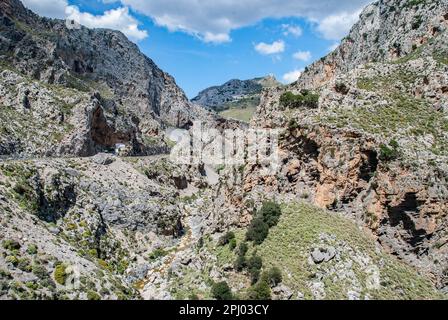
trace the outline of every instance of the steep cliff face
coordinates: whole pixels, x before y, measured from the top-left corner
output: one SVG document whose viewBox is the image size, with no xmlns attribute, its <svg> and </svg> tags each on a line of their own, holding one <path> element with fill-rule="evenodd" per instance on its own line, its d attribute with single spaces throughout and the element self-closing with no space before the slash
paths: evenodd
<svg viewBox="0 0 448 320">
<path fill-rule="evenodd" d="M 193 119 L 206 115 L 201 109 L 191 104 L 171 76 L 161 70 L 121 33 L 109 30 L 80 28 L 67 28 L 64 21 L 41 18 L 24 8 L 19 0 L 9 0 L 0 2 L 0 48 L 2 79 L 0 87 L 3 93 L 0 103 L 7 108 L 2 108 L 2 116 L 8 117 L 7 112 L 20 114 L 24 119 L 13 119 L 15 129 L 5 125 L 2 129 L 13 144 L 2 143 L 1 150 L 8 153 L 21 151 L 42 154 L 55 154 L 90 155 L 102 150 L 113 148 L 116 143 L 123 143 L 129 146 L 131 154 L 150 154 L 166 150 L 161 134 L 164 127 L 169 126 L 184 128 L 189 127 Z M 18 132 L 32 126 L 32 122 L 41 122 L 49 111 L 45 109 L 47 102 L 52 102 L 54 119 L 49 118 L 47 126 L 67 127 L 54 133 L 58 139 L 51 139 L 51 148 L 34 143 L 29 137 Z M 38 140 L 46 140 L 44 132 L 34 132 L 33 136 Z M 18 91 L 13 91 L 18 87 L 22 88 Z"/>
<path fill-rule="evenodd" d="M 445 0 L 419 0 L 415 1 L 401 0 L 382 0 L 369 5 L 362 13 L 358 22 L 352 29 L 348 36 L 343 39 L 340 46 L 327 56 L 309 66 L 300 79 L 301 85 L 310 88 L 315 87 L 331 79 L 337 74 L 346 72 L 360 65 L 371 62 L 393 61 L 412 53 L 418 48 L 425 45 L 446 29 L 448 22 L 447 12 L 448 4 Z M 438 44 L 435 49 L 447 50 L 445 46 Z"/>
<path fill-rule="evenodd" d="M 265 90 L 252 125 L 258 127 L 285 129 L 281 137 L 282 167 L 278 175 L 260 180 L 255 172 L 247 174 L 245 192 L 261 188 L 265 192 L 295 195 L 307 199 L 318 206 L 343 213 L 368 226 L 383 247 L 407 262 L 433 275 L 440 289 L 446 290 L 448 283 L 448 240 L 446 232 L 448 211 L 447 167 L 448 89 L 447 67 L 448 26 L 446 1 L 391 1 L 383 0 L 368 6 L 361 15 L 361 18 L 336 51 L 310 66 L 297 82 L 288 87 Z M 306 89 L 317 95 L 318 100 L 312 106 L 299 102 L 307 93 Z M 286 94 L 289 90 L 298 103 L 287 103 Z"/>
<path fill-rule="evenodd" d="M 200 92 L 197 97 L 193 98 L 192 102 L 196 103 L 204 107 L 218 112 L 233 107 L 250 107 L 259 105 L 261 91 L 265 88 L 275 87 L 282 85 L 272 76 L 267 76 L 267 77 L 248 80 L 239 80 L 237 79 L 231 80 L 222 85 L 208 88 Z"/>
</svg>

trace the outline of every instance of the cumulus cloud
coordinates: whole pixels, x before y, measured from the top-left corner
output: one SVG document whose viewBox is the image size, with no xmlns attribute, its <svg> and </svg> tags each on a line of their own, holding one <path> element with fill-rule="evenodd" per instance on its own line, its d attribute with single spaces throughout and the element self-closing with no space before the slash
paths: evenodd
<svg viewBox="0 0 448 320">
<path fill-rule="evenodd" d="M 206 32 L 202 38 L 204 42 L 211 43 L 221 43 L 230 42 L 231 40 L 229 35 L 225 33 L 220 33 L 216 34 L 208 32 Z"/>
<path fill-rule="evenodd" d="M 294 82 L 298 80 L 301 75 L 303 71 L 303 69 L 297 69 L 283 75 L 283 81 L 287 84 L 293 83 Z"/>
<path fill-rule="evenodd" d="M 23 3 L 27 8 L 40 15 L 52 18 L 57 18 L 61 19 L 65 18 L 65 10 L 69 3 L 65 0 L 22 0 Z"/>
<path fill-rule="evenodd" d="M 279 40 L 272 43 L 273 44 L 268 44 L 263 42 L 259 43 L 254 46 L 256 51 L 264 55 L 269 55 L 276 54 L 284 52 L 285 48 L 285 43 L 283 40 Z"/>
<path fill-rule="evenodd" d="M 206 42 L 219 43 L 231 41 L 231 31 L 236 29 L 254 24 L 266 18 L 298 17 L 307 19 L 315 24 L 317 29 L 326 39 L 339 40 L 345 35 L 356 20 L 361 9 L 374 0 L 303 0 L 299 1 L 269 0 L 193 0 L 149 0 L 145 1 L 139 0 L 102 0 L 103 4 L 116 2 L 133 9 L 151 18 L 157 25 L 165 27 L 171 31 L 182 31 L 198 37 Z M 66 17 L 65 10 L 68 6 L 67 0 L 22 0 L 27 7 L 42 15 L 55 18 L 62 18 Z M 124 29 L 120 21 L 116 23 L 135 39 L 140 39 L 143 35 L 143 30 L 139 30 L 133 22 Z M 302 32 L 299 26 L 287 25 L 283 32 L 288 35 L 300 36 Z"/>
<path fill-rule="evenodd" d="M 62 19 L 67 18 L 75 21 L 85 26 L 92 28 L 107 28 L 122 31 L 130 40 L 137 41 L 144 39 L 148 36 L 148 32 L 139 28 L 139 23 L 130 13 L 128 7 L 123 7 L 112 10 L 105 11 L 102 15 L 94 15 L 85 12 L 81 12 L 78 7 L 69 5 L 67 0 L 22 0 L 25 6 L 40 15 L 52 18 L 57 18 Z M 114 0 L 103 0 L 104 3 L 117 2 Z"/>
<path fill-rule="evenodd" d="M 89 13 L 82 12 L 75 6 L 68 6 L 66 9 L 66 14 L 67 18 L 75 21 L 85 26 L 92 28 L 106 28 L 122 31 L 126 36 L 132 40 L 137 41 L 145 39 L 148 35 L 147 31 L 139 29 L 139 24 L 137 20 L 130 15 L 128 8 L 124 7 L 106 11 L 103 15 L 93 15 Z"/>
<path fill-rule="evenodd" d="M 303 31 L 300 26 L 293 25 L 287 24 L 283 24 L 282 27 L 283 31 L 284 29 L 283 34 L 286 36 L 291 35 L 295 37 L 300 37 L 303 33 Z"/>
<path fill-rule="evenodd" d="M 166 28 L 171 31 L 182 31 L 199 37 L 205 41 L 212 42 L 226 42 L 231 40 L 230 35 L 231 31 L 242 27 L 252 25 L 266 18 L 301 17 L 316 23 L 320 32 L 327 38 L 343 37 L 350 26 L 356 19 L 352 18 L 365 6 L 374 0 L 307 0 L 295 1 L 273 0 L 211 0 L 152 0 L 148 1 L 136 0 L 121 0 L 121 3 L 153 19 L 155 23 Z M 297 28 L 289 30 L 289 34 L 300 33 Z M 330 30 L 331 26 L 342 28 L 337 30 Z M 338 19 L 343 20 L 338 23 Z"/>
<path fill-rule="evenodd" d="M 294 59 L 306 62 L 310 60 L 312 56 L 310 51 L 299 51 L 295 53 L 294 53 L 293 57 Z"/>
</svg>

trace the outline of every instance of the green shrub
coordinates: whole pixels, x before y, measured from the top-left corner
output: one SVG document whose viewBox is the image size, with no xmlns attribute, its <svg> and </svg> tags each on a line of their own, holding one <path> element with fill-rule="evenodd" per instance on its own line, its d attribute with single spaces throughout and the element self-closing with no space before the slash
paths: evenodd
<svg viewBox="0 0 448 320">
<path fill-rule="evenodd" d="M 237 272 L 241 272 L 247 265 L 247 261 L 245 255 L 238 255 L 234 265 L 234 267 Z"/>
<path fill-rule="evenodd" d="M 340 93 L 341 94 L 346 95 L 349 91 L 350 90 L 348 86 L 345 83 L 339 82 L 335 84 L 335 88 L 336 92 Z"/>
<path fill-rule="evenodd" d="M 229 245 L 229 247 L 231 251 L 235 250 L 235 249 L 237 245 L 237 240 L 235 239 L 231 239 Z"/>
<path fill-rule="evenodd" d="M 319 96 L 316 94 L 314 94 L 307 90 L 302 90 L 300 94 L 296 95 L 289 91 L 282 94 L 280 98 L 280 104 L 285 108 L 297 108 L 301 107 L 314 108 L 318 108 Z"/>
<path fill-rule="evenodd" d="M 399 144 L 395 140 L 391 140 L 389 144 L 390 145 L 381 144 L 380 147 L 380 152 L 379 159 L 386 162 L 391 161 L 398 159 L 399 155 Z"/>
<path fill-rule="evenodd" d="M 263 203 L 263 205 L 259 212 L 259 213 L 263 218 L 264 222 L 270 227 L 277 225 L 281 215 L 281 209 L 279 205 L 272 201 L 268 201 L 268 202 Z"/>
<path fill-rule="evenodd" d="M 13 266 L 17 266 L 19 263 L 19 259 L 15 256 L 7 256 L 5 259 L 5 260 L 7 263 L 11 263 Z"/>
<path fill-rule="evenodd" d="M 167 255 L 169 253 L 164 250 L 159 248 L 159 249 L 154 250 L 149 256 L 149 260 L 154 261 L 155 261 Z"/>
<path fill-rule="evenodd" d="M 3 248 L 7 250 L 19 250 L 21 247 L 20 243 L 15 240 L 4 240 L 2 243 Z"/>
<path fill-rule="evenodd" d="M 18 264 L 17 265 L 18 269 L 19 269 L 25 272 L 30 272 L 32 271 L 32 267 L 30 263 L 29 259 L 25 258 L 22 258 L 18 260 Z"/>
<path fill-rule="evenodd" d="M 249 289 L 247 298 L 250 300 L 270 300 L 271 298 L 271 290 L 269 284 L 265 281 L 260 280 L 254 285 Z"/>
<path fill-rule="evenodd" d="M 31 255 L 34 255 L 38 253 L 38 249 L 36 245 L 34 244 L 30 244 L 32 245 L 29 245 L 27 249 L 27 253 Z"/>
<path fill-rule="evenodd" d="M 199 296 L 195 293 L 191 293 L 189 297 L 189 300 L 193 301 L 197 301 L 200 300 Z"/>
<path fill-rule="evenodd" d="M 258 217 L 254 218 L 249 226 L 248 230 L 246 234 L 246 240 L 251 241 L 253 241 L 255 244 L 260 245 L 267 238 L 269 231 L 269 226 L 264 220 L 262 216 L 256 216 Z"/>
<path fill-rule="evenodd" d="M 237 258 L 234 265 L 235 269 L 237 272 L 241 272 L 247 265 L 247 263 L 246 254 L 248 250 L 248 246 L 247 243 L 244 242 L 240 244 L 237 250 Z"/>
<path fill-rule="evenodd" d="M 291 131 L 299 128 L 299 125 L 295 119 L 290 119 L 288 123 L 288 129 Z"/>
<path fill-rule="evenodd" d="M 11 273 L 9 271 L 2 269 L 0 269 L 0 277 L 4 279 L 12 279 Z"/>
<path fill-rule="evenodd" d="M 252 284 L 254 284 L 258 282 L 260 275 L 260 271 L 262 267 L 262 258 L 258 256 L 254 255 L 248 260 L 247 266 L 251 279 Z"/>
<path fill-rule="evenodd" d="M 241 256 L 245 256 L 248 251 L 248 246 L 246 242 L 243 242 L 239 245 L 238 250 L 238 255 Z"/>
<path fill-rule="evenodd" d="M 67 277 L 66 268 L 67 267 L 63 264 L 58 264 L 60 265 L 57 265 L 54 271 L 54 278 L 57 283 L 61 285 L 65 285 Z"/>
<path fill-rule="evenodd" d="M 266 280 L 270 286 L 274 287 L 281 283 L 282 281 L 282 274 L 279 268 L 278 267 L 274 267 L 270 269 L 266 274 L 267 279 Z"/>
<path fill-rule="evenodd" d="M 235 234 L 232 232 L 228 232 L 225 234 L 219 239 L 218 244 L 220 246 L 224 246 L 228 244 L 229 244 L 232 239 L 235 239 Z"/>
<path fill-rule="evenodd" d="M 125 259 L 124 259 L 120 261 L 117 266 L 117 272 L 120 274 L 124 274 L 127 269 L 129 266 L 129 261 L 128 261 Z"/>
<path fill-rule="evenodd" d="M 224 282 L 214 283 L 212 287 L 212 296 L 217 300 L 231 300 L 233 296 L 231 290 L 228 285 L 227 282 L 223 281 Z"/>
<path fill-rule="evenodd" d="M 43 279 L 48 277 L 48 273 L 46 268 L 43 266 L 38 264 L 34 264 L 32 267 L 32 270 L 33 274 L 37 276 L 38 278 Z"/>
<path fill-rule="evenodd" d="M 89 290 L 87 293 L 87 299 L 89 300 L 96 301 L 101 300 L 101 296 L 96 292 L 92 290 Z"/>
<path fill-rule="evenodd" d="M 200 249 L 202 248 L 204 244 L 204 240 L 202 236 L 201 239 L 200 237 L 197 243 L 197 248 Z"/>
</svg>

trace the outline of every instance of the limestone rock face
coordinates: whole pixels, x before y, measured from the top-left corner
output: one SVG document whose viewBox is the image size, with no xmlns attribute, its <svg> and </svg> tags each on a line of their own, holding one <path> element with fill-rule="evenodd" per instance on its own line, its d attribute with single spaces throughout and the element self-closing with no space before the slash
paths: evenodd
<svg viewBox="0 0 448 320">
<path fill-rule="evenodd" d="M 445 1 L 431 0 L 423 2 L 415 2 L 404 0 L 380 0 L 366 7 L 360 16 L 359 20 L 352 29 L 348 36 L 343 39 L 340 46 L 327 56 L 309 66 L 300 78 L 300 85 L 311 88 L 318 86 L 331 79 L 336 75 L 346 72 L 366 63 L 386 61 L 394 61 L 415 51 L 415 49 L 424 45 L 443 32 L 448 27 L 448 17 L 446 13 L 448 9 L 448 3 Z M 444 48 L 439 43 L 438 48 Z"/>
<path fill-rule="evenodd" d="M 434 275 L 439 288 L 446 290 L 448 264 L 446 229 L 448 221 L 447 165 L 447 141 L 448 98 L 447 93 L 448 21 L 446 1 L 428 1 L 419 4 L 407 1 L 393 1 L 381 0 L 367 7 L 349 34 L 335 51 L 308 67 L 297 82 L 285 88 L 272 88 L 263 91 L 260 104 L 252 121 L 252 127 L 284 129 L 280 144 L 281 166 L 278 175 L 271 177 L 259 177 L 257 169 L 246 175 L 244 185 L 245 192 L 258 189 L 271 194 L 279 193 L 298 196 L 324 208 L 347 215 L 370 228 L 384 248 L 406 262 Z M 318 107 L 313 109 L 303 106 L 293 108 L 282 105 L 280 99 L 286 91 L 302 95 L 305 89 L 319 95 Z"/>
</svg>

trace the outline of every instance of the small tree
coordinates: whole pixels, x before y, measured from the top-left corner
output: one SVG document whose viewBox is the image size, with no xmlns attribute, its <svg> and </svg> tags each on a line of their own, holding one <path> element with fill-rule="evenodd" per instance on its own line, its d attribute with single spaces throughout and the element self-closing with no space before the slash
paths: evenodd
<svg viewBox="0 0 448 320">
<path fill-rule="evenodd" d="M 247 254 L 248 249 L 248 245 L 244 242 L 240 244 L 237 250 L 237 258 L 234 265 L 235 269 L 237 272 L 241 272 L 247 265 L 246 252 Z"/>
<path fill-rule="evenodd" d="M 251 281 L 253 285 L 254 284 L 257 283 L 260 277 L 260 271 L 262 267 L 262 261 L 261 257 L 254 255 L 249 259 L 249 260 L 247 265 L 249 273 L 251 277 Z"/>
<path fill-rule="evenodd" d="M 234 265 L 235 269 L 238 272 L 240 272 L 246 267 L 247 263 L 246 258 L 247 257 L 238 255 Z"/>
<path fill-rule="evenodd" d="M 248 290 L 248 299 L 251 300 L 270 300 L 271 298 L 271 290 L 269 284 L 265 281 L 260 280 Z"/>
<path fill-rule="evenodd" d="M 228 282 L 223 281 L 218 283 L 214 283 L 212 287 L 212 296 L 217 300 L 231 300 L 233 296 L 230 288 L 227 283 Z"/>
<path fill-rule="evenodd" d="M 229 247 L 231 251 L 235 250 L 236 246 L 237 246 L 237 242 L 236 239 L 231 239 L 229 243 Z"/>
<path fill-rule="evenodd" d="M 279 268 L 277 267 L 272 267 L 267 273 L 267 280 L 269 284 L 273 287 L 274 287 L 281 283 L 282 281 L 282 274 Z"/>
<path fill-rule="evenodd" d="M 263 217 L 259 216 L 252 220 L 252 221 L 250 225 L 246 234 L 246 240 L 250 241 L 254 241 L 254 243 L 258 245 L 262 243 L 267 238 L 269 231 L 269 225 L 264 221 Z"/>
<path fill-rule="evenodd" d="M 272 201 L 269 201 L 264 203 L 259 213 L 263 218 L 264 222 L 266 222 L 270 228 L 278 224 L 281 214 L 281 210 L 280 206 L 276 203 Z"/>
<path fill-rule="evenodd" d="M 394 140 L 390 140 L 389 145 L 381 144 L 380 147 L 380 152 L 379 159 L 386 162 L 396 160 L 399 156 L 399 145 L 397 141 Z"/>
<path fill-rule="evenodd" d="M 241 256 L 245 256 L 248 251 L 248 246 L 246 242 L 243 242 L 239 245 L 238 250 L 238 255 Z"/>
<path fill-rule="evenodd" d="M 225 234 L 219 239 L 218 244 L 218 245 L 223 246 L 229 244 L 232 239 L 235 239 L 235 234 L 232 232 L 228 232 Z"/>
</svg>

